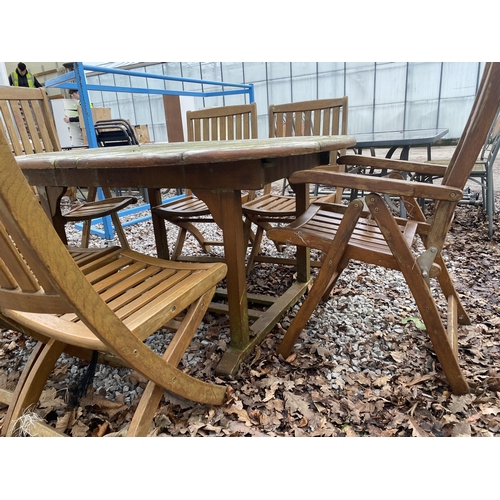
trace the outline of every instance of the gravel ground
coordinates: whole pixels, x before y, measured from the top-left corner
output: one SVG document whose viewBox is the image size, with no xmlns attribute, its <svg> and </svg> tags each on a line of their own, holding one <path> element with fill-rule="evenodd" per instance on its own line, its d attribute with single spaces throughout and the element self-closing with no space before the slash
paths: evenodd
<svg viewBox="0 0 500 500">
<path fill-rule="evenodd" d="M 229 341 L 228 318 L 208 314 L 181 363 L 182 369 L 208 380 L 229 383 L 234 389 L 233 401 L 223 409 L 209 409 L 183 401 L 166 394 L 150 435 L 321 435 L 472 435 L 483 436 L 500 435 L 498 399 L 498 360 L 500 353 L 498 338 L 498 308 L 492 311 L 488 304 L 498 285 L 498 239 L 484 239 L 484 216 L 479 208 L 459 207 L 465 222 L 451 233 L 451 243 L 445 254 L 451 272 L 459 278 L 457 288 L 463 295 L 466 308 L 472 307 L 475 314 L 472 327 L 465 327 L 461 346 L 474 361 L 468 374 L 475 382 L 475 397 L 464 397 L 459 401 L 468 412 L 455 411 L 458 399 L 449 393 L 426 335 L 421 332 L 419 314 L 407 286 L 399 273 L 363 265 L 353 265 L 341 276 L 332 298 L 318 307 L 301 336 L 294 355 L 285 363 L 274 355 L 275 346 L 301 304 L 294 307 L 241 367 L 235 378 L 222 381 L 215 377 L 214 369 Z M 93 393 L 89 397 L 108 417 L 108 435 L 120 435 L 131 415 L 111 418 L 102 400 L 113 402 L 120 408 L 136 404 L 144 386 L 144 380 L 133 371 L 100 366 L 94 378 Z M 60 419 L 64 413 L 63 396 L 85 371 L 85 365 L 75 359 L 62 357 L 41 407 L 41 414 L 48 420 Z M 35 343 L 15 333 L 4 330 L 0 346 L 0 386 L 15 380 Z M 258 293 L 277 292 L 293 280 L 293 269 L 282 266 L 259 264 L 248 281 L 248 290 Z M 478 252 L 476 239 L 470 229 L 471 225 L 483 235 L 482 251 L 491 246 L 489 277 L 465 276 L 463 254 Z M 146 221 L 125 228 L 132 249 L 155 256 L 151 221 Z M 95 435 L 92 419 L 104 421 L 89 410 L 79 434 L 75 423 L 71 435 Z M 168 343 L 170 334 L 160 330 L 147 341 L 160 353 Z M 202 256 L 197 242 L 189 236 L 183 253 Z M 81 233 L 68 224 L 67 231 L 70 244 L 78 244 Z M 278 255 L 272 242 L 264 238 L 263 249 L 266 254 Z M 480 404 L 486 404 L 484 425 L 479 425 L 478 409 Z M 169 246 L 174 244 L 176 228 L 168 227 Z M 205 225 L 212 238 L 221 232 L 214 225 Z M 101 238 L 92 237 L 91 247 L 105 244 Z M 222 249 L 214 246 L 214 253 L 222 256 Z M 478 352 L 477 336 L 479 331 L 482 335 Z M 293 247 L 285 250 L 292 255 Z"/>
</svg>

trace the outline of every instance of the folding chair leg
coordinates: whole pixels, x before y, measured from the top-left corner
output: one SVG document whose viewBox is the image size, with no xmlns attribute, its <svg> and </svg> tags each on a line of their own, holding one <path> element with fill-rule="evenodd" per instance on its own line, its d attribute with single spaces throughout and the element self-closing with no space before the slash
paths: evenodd
<svg viewBox="0 0 500 500">
<path fill-rule="evenodd" d="M 172 260 L 176 260 L 181 253 L 183 248 L 186 236 L 187 230 L 183 227 L 179 227 L 179 229 L 175 245 L 172 254 L 171 258 Z"/>
<path fill-rule="evenodd" d="M 181 253 L 184 245 L 187 232 L 188 231 L 193 235 L 198 242 L 203 251 L 207 253 L 211 252 L 211 246 L 206 244 L 205 239 L 203 235 L 193 224 L 176 221 L 177 222 L 172 222 L 179 227 L 179 231 L 176 243 L 172 255 L 172 260 L 176 260 Z"/>
<path fill-rule="evenodd" d="M 443 292 L 444 296 L 448 298 L 453 297 L 456 304 L 457 312 L 457 320 L 459 324 L 466 325 L 470 325 L 471 321 L 461 302 L 452 280 L 450 276 L 442 255 L 440 255 L 436 258 L 436 262 L 441 268 L 441 272 L 437 277 L 440 287 Z"/>
<path fill-rule="evenodd" d="M 119 217 L 118 213 L 115 212 L 111 214 L 111 219 L 112 219 L 115 231 L 120 242 L 120 246 L 124 249 L 128 249 L 130 248 L 122 225 Z M 111 188 L 106 187 L 102 187 L 103 193 L 106 198 L 112 198 Z"/>
<path fill-rule="evenodd" d="M 12 430 L 10 429 L 12 420 L 12 416 L 21 391 L 24 387 L 27 378 L 31 370 L 37 359 L 44 347 L 44 345 L 42 342 L 38 342 L 31 354 L 22 372 L 19 380 L 13 393 L 5 419 L 3 424 L 1 436 L 6 436 L 9 429 L 12 435 Z"/>
<path fill-rule="evenodd" d="M 113 223 L 118 239 L 119 239 L 121 248 L 126 249 L 130 249 L 125 233 L 118 214 L 115 212 L 111 214 L 111 216 Z"/>
<path fill-rule="evenodd" d="M 338 228 L 337 232 L 318 274 L 304 302 L 292 322 L 280 344 L 277 352 L 285 358 L 288 357 L 301 332 L 331 283 L 333 277 L 337 271 L 352 233 L 363 210 L 363 205 L 362 200 L 357 199 L 350 203 Z"/>
<path fill-rule="evenodd" d="M 177 366 L 189 345 L 197 330 L 208 308 L 215 291 L 215 287 L 207 292 L 191 305 L 180 327 L 162 357 L 171 365 Z M 150 381 L 145 389 L 127 432 L 127 436 L 146 436 L 165 390 L 163 387 L 157 385 Z"/>
<path fill-rule="evenodd" d="M 456 303 L 458 323 L 466 325 L 471 324 L 471 322 L 461 302 L 448 271 L 446 264 L 441 254 L 440 254 L 435 259 L 436 263 L 441 269 L 441 270 L 437 277 L 439 283 L 444 296 L 448 298 L 453 297 Z M 420 207 L 415 198 L 407 197 L 403 197 L 404 206 L 405 206 L 408 213 L 411 214 L 413 219 L 424 222 L 426 219 Z M 388 176 L 391 178 L 403 179 L 402 174 L 394 172 Z M 422 235 L 421 237 L 424 244 L 427 245 L 427 237 Z"/>
<path fill-rule="evenodd" d="M 255 259 L 260 251 L 261 247 L 261 243 L 263 235 L 263 228 L 258 225 L 256 231 L 254 240 L 248 260 L 246 269 L 246 273 L 247 277 L 250 275 L 255 265 Z"/>
<path fill-rule="evenodd" d="M 322 301 L 327 301 L 329 298 L 335 284 L 340 276 L 347 265 L 348 261 L 344 263 L 342 261 L 337 267 L 336 271 L 332 276 L 328 284 L 322 297 Z"/>
<path fill-rule="evenodd" d="M 23 371 L 23 373 L 13 396 L 13 400 L 7 415 L 6 422 L 4 423 L 5 435 L 11 437 L 16 432 L 18 424 L 18 420 L 29 407 L 36 405 L 40 398 L 41 394 L 52 371 L 57 361 L 64 350 L 65 344 L 51 339 L 47 344 L 39 343 L 36 347 Z"/>
<path fill-rule="evenodd" d="M 85 220 L 87 221 L 83 221 L 82 233 L 81 246 L 84 248 L 88 248 L 89 246 L 91 227 L 91 220 Z"/>
<path fill-rule="evenodd" d="M 408 273 L 405 277 L 414 297 L 425 325 L 434 350 L 444 372 L 453 392 L 458 395 L 467 394 L 470 390 L 467 382 L 458 362 L 457 335 L 456 321 L 455 316 L 450 308 L 448 317 L 449 327 L 449 332 L 445 329 L 430 290 L 420 273 Z"/>
<path fill-rule="evenodd" d="M 423 320 L 428 334 L 442 368 L 452 389 L 455 394 L 465 394 L 469 392 L 469 388 L 458 362 L 456 351 L 448 336 L 430 289 L 425 279 L 419 269 L 411 250 L 406 243 L 402 234 L 384 202 L 378 195 L 371 193 L 366 198 L 366 202 L 383 235 L 393 254 L 396 259 L 410 289 Z"/>
</svg>

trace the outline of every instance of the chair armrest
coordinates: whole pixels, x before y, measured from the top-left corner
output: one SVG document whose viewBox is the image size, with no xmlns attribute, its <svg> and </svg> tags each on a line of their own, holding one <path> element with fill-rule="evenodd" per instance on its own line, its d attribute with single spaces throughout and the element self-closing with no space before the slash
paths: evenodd
<svg viewBox="0 0 500 500">
<path fill-rule="evenodd" d="M 328 185 L 340 188 L 348 188 L 355 189 L 367 192 L 374 192 L 384 194 L 390 194 L 398 196 L 409 196 L 417 198 L 427 198 L 437 200 L 458 202 L 462 197 L 463 193 L 460 189 L 427 183 L 388 178 L 338 172 L 332 172 L 320 168 L 295 172 L 289 179 L 291 184 L 305 184 L 310 183 Z"/>
<path fill-rule="evenodd" d="M 417 173 L 417 174 L 432 175 L 442 177 L 446 173 L 447 166 L 429 163 L 417 162 L 410 162 L 410 161 L 359 155 L 346 155 L 337 159 L 337 164 L 357 166 L 362 166 L 401 171 Z"/>
</svg>

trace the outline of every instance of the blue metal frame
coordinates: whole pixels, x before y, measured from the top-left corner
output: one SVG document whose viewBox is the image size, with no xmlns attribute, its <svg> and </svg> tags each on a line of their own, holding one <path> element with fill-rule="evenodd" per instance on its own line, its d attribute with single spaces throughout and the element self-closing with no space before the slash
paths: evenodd
<svg viewBox="0 0 500 500">
<path fill-rule="evenodd" d="M 88 91 L 101 91 L 188 96 L 203 97 L 211 97 L 242 94 L 248 94 L 250 103 L 255 102 L 254 85 L 213 81 L 161 75 L 88 65 L 75 61 L 73 71 L 64 74 L 46 81 L 44 85 L 48 88 L 79 89 L 80 103 L 86 130 L 89 148 L 98 148 L 91 110 L 91 106 Z M 227 90 L 206 92 L 202 91 L 189 91 L 154 89 L 142 87 L 125 87 L 88 84 L 85 77 L 85 70 L 96 72 L 117 74 L 138 77 L 208 85 L 214 85 L 237 88 L 234 90 Z M 107 239 L 112 239 L 114 235 L 114 229 L 112 225 L 110 216 L 93 220 L 91 224 L 91 233 Z M 119 212 L 120 217 L 147 210 L 151 207 L 146 204 Z M 123 227 L 150 219 L 151 215 L 125 222 Z M 101 222 L 104 227 L 104 232 L 92 226 Z M 102 190 L 98 189 L 98 199 L 103 199 Z M 76 223 L 75 228 L 81 230 L 84 225 Z M 169 201 L 183 196 L 183 195 L 173 198 L 169 198 Z M 76 79 L 76 83 L 71 81 Z"/>
</svg>

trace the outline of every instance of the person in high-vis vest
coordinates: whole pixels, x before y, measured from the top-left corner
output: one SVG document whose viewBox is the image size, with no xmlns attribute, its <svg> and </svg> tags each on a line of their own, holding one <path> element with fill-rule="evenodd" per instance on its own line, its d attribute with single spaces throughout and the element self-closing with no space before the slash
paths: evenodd
<svg viewBox="0 0 500 500">
<path fill-rule="evenodd" d="M 78 101 L 78 106 L 80 106 L 80 100 L 79 93 L 78 89 L 70 89 L 69 92 L 70 97 Z M 70 117 L 66 116 L 65 115 L 64 120 L 66 123 L 70 123 L 79 122 L 80 120 L 79 116 L 72 116 Z M 93 108 L 93 104 L 91 102 L 89 107 Z M 76 110 L 78 109 L 77 107 Z"/>
<path fill-rule="evenodd" d="M 18 86 L 23 87 L 38 88 L 42 86 L 38 81 L 34 75 L 30 73 L 25 64 L 21 62 L 19 62 L 15 70 L 9 76 L 9 82 L 11 86 Z"/>
</svg>

